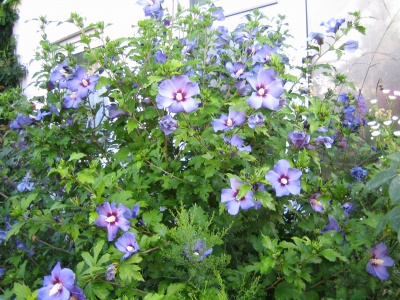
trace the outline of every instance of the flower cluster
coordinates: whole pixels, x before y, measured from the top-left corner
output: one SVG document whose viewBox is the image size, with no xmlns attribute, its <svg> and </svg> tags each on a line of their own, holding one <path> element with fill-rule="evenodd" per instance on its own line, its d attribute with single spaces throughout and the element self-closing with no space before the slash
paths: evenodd
<svg viewBox="0 0 400 300">
<path fill-rule="evenodd" d="M 63 107 L 67 108 L 78 108 L 83 99 L 87 97 L 91 93 L 95 93 L 95 88 L 99 78 L 99 75 L 94 75 L 88 76 L 84 67 L 78 65 L 75 70 L 69 67 L 66 61 L 64 61 L 54 69 L 50 75 L 50 81 L 51 85 L 60 89 L 66 89 L 70 92 L 65 94 L 63 102 Z"/>
</svg>

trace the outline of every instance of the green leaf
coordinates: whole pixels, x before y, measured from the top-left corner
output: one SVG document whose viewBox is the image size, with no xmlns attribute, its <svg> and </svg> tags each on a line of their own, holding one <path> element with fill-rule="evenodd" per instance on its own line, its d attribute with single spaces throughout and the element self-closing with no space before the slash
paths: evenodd
<svg viewBox="0 0 400 300">
<path fill-rule="evenodd" d="M 107 253 L 102 256 L 100 258 L 97 262 L 96 264 L 99 266 L 100 266 L 106 263 L 110 260 L 110 255 L 111 254 Z"/>
<path fill-rule="evenodd" d="M 31 292 L 30 288 L 24 285 L 17 282 L 18 283 L 14 283 L 14 289 L 13 287 L 14 292 L 16 295 L 16 299 L 19 300 L 26 300 L 31 296 Z"/>
<path fill-rule="evenodd" d="M 109 292 L 106 285 L 103 283 L 94 283 L 92 289 L 93 293 L 99 298 L 102 300 L 106 300 L 110 299 L 109 296 Z"/>
<path fill-rule="evenodd" d="M 89 224 L 93 224 L 95 220 L 95 218 L 96 220 L 99 216 L 97 212 L 90 212 L 89 217 Z"/>
<path fill-rule="evenodd" d="M 56 210 L 59 209 L 63 209 L 69 206 L 60 202 L 56 202 L 50 207 L 50 211 Z"/>
<path fill-rule="evenodd" d="M 91 255 L 87 252 L 83 252 L 81 255 L 84 260 L 89 267 L 93 267 L 95 265 L 95 261 Z"/>
<path fill-rule="evenodd" d="M 69 159 L 67 160 L 69 161 L 78 160 L 86 156 L 86 154 L 82 153 L 77 153 L 75 152 L 71 154 Z"/>
<path fill-rule="evenodd" d="M 99 89 L 112 83 L 111 79 L 103 76 L 101 76 L 98 80 L 96 86 L 96 90 L 100 90 Z"/>
<path fill-rule="evenodd" d="M 105 243 L 105 241 L 101 239 L 95 244 L 95 245 L 93 249 L 93 256 L 95 264 L 96 264 L 96 263 L 98 259 L 98 257 Z"/>
<path fill-rule="evenodd" d="M 261 259 L 261 263 L 260 272 L 262 274 L 268 274 L 275 265 L 275 259 L 273 257 L 269 256 L 268 257 L 264 257 Z"/>
<path fill-rule="evenodd" d="M 390 211 L 386 214 L 384 218 L 388 221 L 391 227 L 397 232 L 400 228 L 400 205 L 396 206 Z"/>
<path fill-rule="evenodd" d="M 276 210 L 275 206 L 275 202 L 273 197 L 268 192 L 258 191 L 256 193 L 255 191 L 254 197 L 255 199 L 260 201 L 262 205 L 262 206 L 274 211 Z"/>
<path fill-rule="evenodd" d="M 400 204 L 400 176 L 396 176 L 390 183 L 389 188 L 389 195 L 391 200 L 393 204 Z"/>
<path fill-rule="evenodd" d="M 22 226 L 26 225 L 25 224 L 24 222 L 18 222 L 14 224 L 13 225 L 11 229 L 7 231 L 6 241 L 12 236 L 18 234 Z"/>
<path fill-rule="evenodd" d="M 169 296 L 173 295 L 185 289 L 185 284 L 179 283 L 173 283 L 169 285 L 167 289 L 167 294 L 165 295 Z"/>
<path fill-rule="evenodd" d="M 375 175 L 371 180 L 367 182 L 366 187 L 366 189 L 371 191 L 376 190 L 376 189 L 390 181 L 391 179 L 397 175 L 394 170 L 395 169 L 389 169 L 376 173 Z"/>
<path fill-rule="evenodd" d="M 122 147 L 118 152 L 114 154 L 114 158 L 121 161 L 125 161 L 128 156 L 131 152 L 131 150 L 127 147 Z"/>
<path fill-rule="evenodd" d="M 244 184 L 239 187 L 239 191 L 237 195 L 236 194 L 236 199 L 239 200 L 245 197 L 250 190 L 251 190 L 251 186 L 247 184 Z"/>
<path fill-rule="evenodd" d="M 62 178 L 66 177 L 66 176 L 68 173 L 68 168 L 63 168 L 59 166 L 60 167 L 55 168 L 51 168 L 48 174 L 49 175 L 53 173 L 58 173 L 60 174 Z"/>
<path fill-rule="evenodd" d="M 150 293 L 146 295 L 143 299 L 144 300 L 158 300 L 163 299 L 166 297 L 163 295 L 161 295 L 157 293 Z"/>
<path fill-rule="evenodd" d="M 162 76 L 148 76 L 147 79 L 148 79 L 147 83 L 143 85 L 143 88 L 146 88 L 154 83 L 158 83 L 160 81 L 164 79 L 164 77 Z"/>
<path fill-rule="evenodd" d="M 279 300 L 286 300 L 301 299 L 301 294 L 299 294 L 295 286 L 291 283 L 284 281 L 280 283 L 279 283 L 276 288 L 274 294 L 276 299 Z"/>
<path fill-rule="evenodd" d="M 126 127 L 128 133 L 130 133 L 138 127 L 138 122 L 134 119 L 130 119 L 126 125 L 125 127 Z"/>
<path fill-rule="evenodd" d="M 37 196 L 36 192 L 35 194 L 29 194 L 27 198 L 22 199 L 20 205 L 22 210 L 25 211 L 26 211 L 29 206 L 33 200 L 35 200 Z"/>
<path fill-rule="evenodd" d="M 327 259 L 332 262 L 336 260 L 336 258 L 338 258 L 343 261 L 347 261 L 346 257 L 343 256 L 332 249 L 324 249 L 324 250 L 320 252 L 320 256 L 321 255 Z"/>
<path fill-rule="evenodd" d="M 134 280 L 139 281 L 144 281 L 144 280 L 140 272 L 140 267 L 136 265 L 128 264 L 121 264 L 118 268 L 118 274 L 122 281 L 127 282 L 125 283 L 130 283 Z"/>
<path fill-rule="evenodd" d="M 299 154 L 299 165 L 301 168 L 305 168 L 309 166 L 310 162 L 310 158 L 308 154 L 306 149 L 303 149 Z"/>
<path fill-rule="evenodd" d="M 93 175 L 89 169 L 85 169 L 77 173 L 77 178 L 82 184 L 89 183 L 89 184 L 94 183 L 95 179 Z"/>
</svg>

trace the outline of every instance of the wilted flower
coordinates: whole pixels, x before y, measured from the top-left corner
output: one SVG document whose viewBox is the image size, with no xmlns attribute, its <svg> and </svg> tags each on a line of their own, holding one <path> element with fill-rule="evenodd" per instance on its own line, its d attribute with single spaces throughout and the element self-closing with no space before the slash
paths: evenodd
<svg viewBox="0 0 400 300">
<path fill-rule="evenodd" d="M 32 245 L 30 249 L 25 245 L 27 244 L 25 244 L 18 239 L 16 239 L 16 245 L 17 249 L 24 250 L 29 256 L 33 256 L 35 253 L 34 248 Z"/>
<path fill-rule="evenodd" d="M 72 289 L 70 291 L 70 296 L 69 300 L 87 300 L 87 299 L 82 289 L 78 286 L 74 285 Z"/>
<path fill-rule="evenodd" d="M 245 64 L 240 62 L 235 62 L 233 65 L 231 62 L 227 62 L 226 65 L 227 70 L 231 73 L 229 74 L 234 78 L 244 78 L 250 74 L 250 73 L 244 71 L 246 67 L 246 65 Z"/>
<path fill-rule="evenodd" d="M 34 189 L 34 185 L 31 181 L 30 183 L 29 180 L 31 177 L 29 171 L 24 177 L 21 182 L 17 186 L 17 190 L 20 192 L 30 191 Z"/>
<path fill-rule="evenodd" d="M 79 98 L 83 98 L 88 96 L 89 92 L 95 92 L 95 87 L 100 76 L 96 75 L 88 76 L 85 69 L 81 66 L 79 66 L 76 70 L 73 75 L 73 78 L 67 82 L 67 88 L 73 92 L 76 92 L 76 97 Z"/>
<path fill-rule="evenodd" d="M 334 141 L 331 137 L 323 136 L 319 136 L 313 140 L 318 144 L 324 144 L 327 149 L 331 148 L 333 143 L 334 143 Z"/>
<path fill-rule="evenodd" d="M 315 212 L 324 213 L 324 208 L 322 202 L 318 200 L 318 197 L 322 195 L 319 193 L 314 193 L 309 200 L 311 207 Z"/>
<path fill-rule="evenodd" d="M 336 33 L 341 25 L 345 22 L 345 19 L 336 19 L 332 18 L 331 20 L 325 21 L 320 24 L 321 26 L 325 26 L 327 28 L 326 32 L 329 33 L 329 32 Z"/>
<path fill-rule="evenodd" d="M 66 300 L 70 299 L 70 294 L 71 296 L 70 290 L 72 290 L 74 286 L 75 280 L 75 275 L 71 269 L 65 268 L 62 269 L 59 261 L 54 268 L 49 276 L 44 277 L 43 287 L 39 289 L 38 294 L 38 300 Z"/>
<path fill-rule="evenodd" d="M 368 171 L 363 169 L 360 167 L 355 167 L 351 169 L 350 174 L 350 175 L 354 178 L 359 182 L 361 182 L 363 178 L 367 175 Z"/>
<path fill-rule="evenodd" d="M 107 281 L 111 281 L 115 280 L 115 276 L 117 272 L 117 264 L 111 264 L 107 266 L 107 271 L 106 269 L 105 277 Z"/>
<path fill-rule="evenodd" d="M 335 218 L 330 215 L 327 217 L 329 218 L 329 222 L 321 231 L 322 234 L 326 233 L 325 232 L 334 230 L 338 232 L 341 232 L 339 225 Z"/>
<path fill-rule="evenodd" d="M 234 83 L 235 88 L 236 88 L 239 95 L 242 96 L 246 96 L 251 90 L 251 86 L 247 84 L 245 80 L 241 80 L 243 81 L 238 81 Z"/>
<path fill-rule="evenodd" d="M 384 243 L 380 243 L 369 250 L 373 256 L 370 258 L 366 268 L 367 272 L 375 277 L 378 277 L 381 281 L 389 279 L 389 274 L 386 268 L 394 265 L 394 260 L 388 256 L 387 247 Z"/>
<path fill-rule="evenodd" d="M 254 206 L 253 197 L 254 193 L 251 190 L 247 192 L 245 196 L 239 199 L 237 197 L 240 191 L 241 186 L 245 185 L 245 183 L 239 181 L 234 178 L 230 178 L 231 189 L 225 188 L 227 189 L 222 189 L 221 196 L 221 202 L 226 204 L 227 209 L 229 214 L 234 215 L 238 213 L 240 208 L 244 210 L 248 210 L 250 208 Z"/>
<path fill-rule="evenodd" d="M 4 241 L 5 241 L 7 235 L 7 231 L 3 230 L 0 230 L 0 244 Z"/>
<path fill-rule="evenodd" d="M 154 58 L 155 56 L 155 61 L 158 63 L 164 64 L 167 58 L 167 57 L 161 50 L 157 50 L 155 53 Z"/>
<path fill-rule="evenodd" d="M 309 145 L 310 137 L 306 132 L 291 132 L 287 134 L 289 135 L 288 136 L 295 147 L 299 150 L 305 147 L 306 148 L 311 149 L 315 148 L 313 146 Z"/>
<path fill-rule="evenodd" d="M 276 55 L 276 49 L 273 48 L 268 45 L 263 45 L 261 48 L 256 51 L 252 58 L 254 63 L 261 63 L 263 64 L 269 62 L 271 59 L 272 53 L 275 53 Z"/>
<path fill-rule="evenodd" d="M 240 24 L 234 31 L 233 33 L 234 37 L 234 41 L 241 44 L 241 43 L 246 42 L 247 42 L 255 37 L 256 32 L 257 34 L 257 29 L 249 30 L 248 30 L 244 24 Z"/>
<path fill-rule="evenodd" d="M 255 128 L 256 126 L 260 126 L 264 124 L 265 123 L 265 119 L 263 115 L 261 113 L 257 113 L 257 114 L 252 115 L 248 117 L 248 124 L 250 128 Z"/>
<path fill-rule="evenodd" d="M 115 238 L 119 228 L 125 231 L 128 231 L 130 227 L 130 222 L 124 217 L 124 213 L 125 213 L 127 209 L 124 205 L 120 204 L 117 209 L 116 203 L 111 203 L 111 206 L 108 202 L 104 202 L 101 206 L 97 206 L 96 210 L 99 215 L 99 218 L 95 219 L 94 223 L 98 226 L 102 227 L 106 227 L 108 231 L 108 241 L 112 241 Z"/>
<path fill-rule="evenodd" d="M 359 45 L 358 41 L 350 40 L 346 42 L 340 48 L 348 52 L 353 53 L 358 49 Z"/>
<path fill-rule="evenodd" d="M 294 168 L 290 168 L 290 163 L 286 160 L 282 159 L 275 164 L 274 168 L 266 173 L 265 177 L 272 185 L 276 192 L 276 196 L 279 197 L 291 194 L 295 195 L 299 194 L 301 189 L 300 182 L 300 178 L 302 175 L 302 171 Z"/>
<path fill-rule="evenodd" d="M 338 101 L 343 103 L 346 107 L 347 106 L 349 101 L 349 97 L 346 93 L 342 93 L 338 95 L 338 99 L 337 99 Z"/>
<path fill-rule="evenodd" d="M 225 20 L 224 11 L 221 7 L 215 7 L 213 4 L 212 6 L 212 17 L 216 18 L 217 21 L 223 21 Z"/>
<path fill-rule="evenodd" d="M 212 248 L 206 250 L 205 247 L 206 246 L 204 242 L 200 239 L 198 239 L 196 245 L 189 249 L 189 245 L 185 245 L 185 255 L 189 260 L 193 260 L 195 262 L 199 262 L 203 261 L 205 257 L 211 254 L 213 250 Z"/>
<path fill-rule="evenodd" d="M 183 75 L 181 76 L 174 76 L 170 79 L 164 80 L 159 86 L 158 94 L 156 98 L 158 108 L 168 108 L 170 112 L 174 113 L 183 112 L 191 112 L 197 109 L 200 103 L 193 99 L 192 97 L 200 93 L 200 90 L 198 84 L 191 82 L 187 76 Z"/>
<path fill-rule="evenodd" d="M 230 40 L 229 31 L 227 27 L 225 26 L 218 26 L 215 32 L 217 37 L 216 40 L 217 51 L 222 47 L 227 44 L 228 44 Z"/>
<path fill-rule="evenodd" d="M 127 209 L 124 214 L 124 217 L 127 218 L 136 218 L 139 213 L 140 208 L 138 204 L 135 204 L 132 209 L 132 210 Z"/>
<path fill-rule="evenodd" d="M 184 55 L 190 54 L 194 48 L 195 48 L 197 43 L 196 39 L 192 40 L 186 39 L 181 39 L 180 43 L 184 45 L 181 51 L 181 54 Z"/>
<path fill-rule="evenodd" d="M 242 147 L 244 142 L 237 134 L 234 134 L 230 140 L 228 137 L 223 136 L 224 141 L 228 144 L 237 148 L 239 152 L 245 151 L 250 152 L 251 152 L 251 147 L 250 145 Z"/>
<path fill-rule="evenodd" d="M 16 130 L 21 129 L 25 126 L 29 126 L 30 125 L 34 122 L 34 118 L 28 117 L 18 113 L 16 118 L 10 123 L 10 127 L 12 130 Z"/>
<path fill-rule="evenodd" d="M 311 32 L 309 37 L 308 41 L 316 41 L 318 45 L 322 45 L 324 43 L 325 35 L 323 33 Z"/>
<path fill-rule="evenodd" d="M 122 116 L 129 116 L 129 113 L 123 110 L 119 110 L 118 107 L 118 105 L 111 105 L 107 107 L 108 109 L 108 116 L 110 119 L 114 119 L 119 117 Z"/>
<path fill-rule="evenodd" d="M 163 9 L 161 5 L 164 1 L 165 0 L 139 0 L 136 2 L 140 5 L 144 6 L 143 11 L 144 9 L 145 16 L 149 16 L 156 19 L 162 18 L 163 14 Z"/>
<path fill-rule="evenodd" d="M 221 115 L 219 119 L 214 119 L 213 122 L 213 127 L 215 132 L 219 131 L 223 131 L 224 132 L 229 130 L 236 126 L 238 126 L 242 125 L 245 121 L 245 113 L 236 111 L 230 110 L 228 116 L 224 114 Z"/>
<path fill-rule="evenodd" d="M 40 109 L 37 112 L 37 114 L 34 119 L 36 120 L 34 121 L 39 121 L 43 120 L 45 116 L 50 115 L 51 115 L 51 112 L 45 111 L 42 112 Z"/>
<path fill-rule="evenodd" d="M 48 107 L 51 113 L 57 116 L 59 116 L 60 111 L 59 110 L 57 107 L 52 104 L 48 104 Z"/>
<path fill-rule="evenodd" d="M 178 128 L 178 122 L 169 115 L 167 115 L 162 117 L 159 123 L 160 124 L 160 128 L 167 136 Z"/>
<path fill-rule="evenodd" d="M 283 84 L 281 80 L 276 78 L 274 69 L 271 68 L 267 70 L 260 68 L 258 72 L 252 76 L 247 78 L 247 80 L 255 91 L 247 100 L 247 101 L 251 107 L 257 109 L 261 107 L 270 109 L 271 110 L 277 110 L 280 106 L 279 98 L 284 91 Z"/>
<path fill-rule="evenodd" d="M 341 206 L 343 209 L 346 216 L 347 217 L 350 215 L 348 214 L 354 210 L 354 208 L 353 204 L 349 203 L 346 203 Z"/>
<path fill-rule="evenodd" d="M 73 70 L 69 67 L 66 61 L 65 60 L 53 70 L 50 75 L 50 81 L 54 86 L 58 81 L 58 84 L 59 88 L 63 89 L 67 88 L 67 80 L 70 75 L 72 75 Z"/>
<path fill-rule="evenodd" d="M 136 238 L 135 234 L 130 232 L 127 232 L 121 236 L 117 241 L 115 244 L 116 248 L 120 251 L 125 253 L 126 254 L 122 257 L 125 259 L 129 258 L 131 256 L 135 253 L 140 249 L 138 243 L 136 242 Z"/>
</svg>

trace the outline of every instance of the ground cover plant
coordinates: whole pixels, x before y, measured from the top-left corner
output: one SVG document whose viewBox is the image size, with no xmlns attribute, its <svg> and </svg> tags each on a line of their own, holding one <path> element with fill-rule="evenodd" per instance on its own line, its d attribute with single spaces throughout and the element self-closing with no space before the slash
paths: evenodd
<svg viewBox="0 0 400 300">
<path fill-rule="evenodd" d="M 398 271 L 400 227 L 399 220 L 400 205 L 398 118 L 389 107 L 379 108 L 375 102 L 368 110 L 362 91 L 332 65 L 323 62 L 324 53 L 334 52 L 339 59 L 358 49 L 358 43 L 345 37 L 353 30 L 365 34 L 360 12 L 353 12 L 341 19 L 321 20 L 321 32 L 310 33 L 308 53 L 300 64 L 291 58 L 290 35 L 284 16 L 267 17 L 255 9 L 234 31 L 216 23 L 224 18 L 222 9 L 210 5 L 166 12 L 161 1 L 137 1 L 143 7 L 144 19 L 139 21 L 132 36 L 111 40 L 103 34 L 106 23 L 86 24 L 81 16 L 73 13 L 68 21 L 81 29 L 81 43 L 85 49 L 83 55 L 76 55 L 75 44 L 56 45 L 47 40 L 46 29 L 49 22 L 44 16 L 37 19 L 43 38 L 35 58 L 43 63 L 43 69 L 36 76 L 36 84 L 46 90 L 46 96 L 33 99 L 17 98 L 12 90 L 13 105 L 6 110 L 12 120 L 1 132 L 0 290 L 4 299 L 337 299 L 394 299 L 399 296 L 400 275 Z M 313 79 L 317 72 L 332 83 L 322 95 Z M 398 99 L 399 92 L 384 89 L 389 105 Z M 102 47 L 92 48 L 93 41 L 101 41 Z"/>
</svg>

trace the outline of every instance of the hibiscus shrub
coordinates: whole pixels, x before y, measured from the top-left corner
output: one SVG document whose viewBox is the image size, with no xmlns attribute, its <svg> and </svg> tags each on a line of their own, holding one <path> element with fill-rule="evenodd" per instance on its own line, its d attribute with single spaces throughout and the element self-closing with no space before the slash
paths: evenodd
<svg viewBox="0 0 400 300">
<path fill-rule="evenodd" d="M 364 31 L 358 11 L 346 19 L 334 19 L 322 23 L 324 33 L 311 33 L 307 57 L 300 64 L 291 56 L 290 37 L 283 15 L 270 19 L 257 10 L 246 16 L 247 21 L 232 30 L 224 27 L 222 10 L 213 6 L 178 7 L 171 15 L 163 8 L 161 1 L 139 1 L 147 18 L 139 21 L 133 36 L 112 40 L 104 36 L 105 23 L 85 24 L 83 18 L 73 13 L 68 21 L 80 29 L 84 55 L 77 55 L 73 45 L 53 45 L 46 39 L 45 28 L 49 22 L 43 17 L 39 18 L 43 39 L 36 56 L 43 64 L 43 70 L 36 74 L 36 84 L 45 91 L 45 96 L 29 99 L 34 105 L 14 105 L 15 117 L 1 132 L 1 194 L 0 269 L 2 298 L 7 299 L 228 299 L 334 299 L 399 298 L 400 277 L 396 265 L 399 260 L 399 159 L 396 124 L 374 141 L 370 139 L 366 124 L 375 117 L 367 112 L 364 97 L 345 76 L 321 59 L 323 53 L 334 51 L 340 59 L 344 51 L 353 52 L 357 47 L 354 41 L 344 42 L 349 31 Z M 309 84 L 320 69 L 334 86 L 321 94 L 316 91 L 325 87 Z"/>
</svg>

